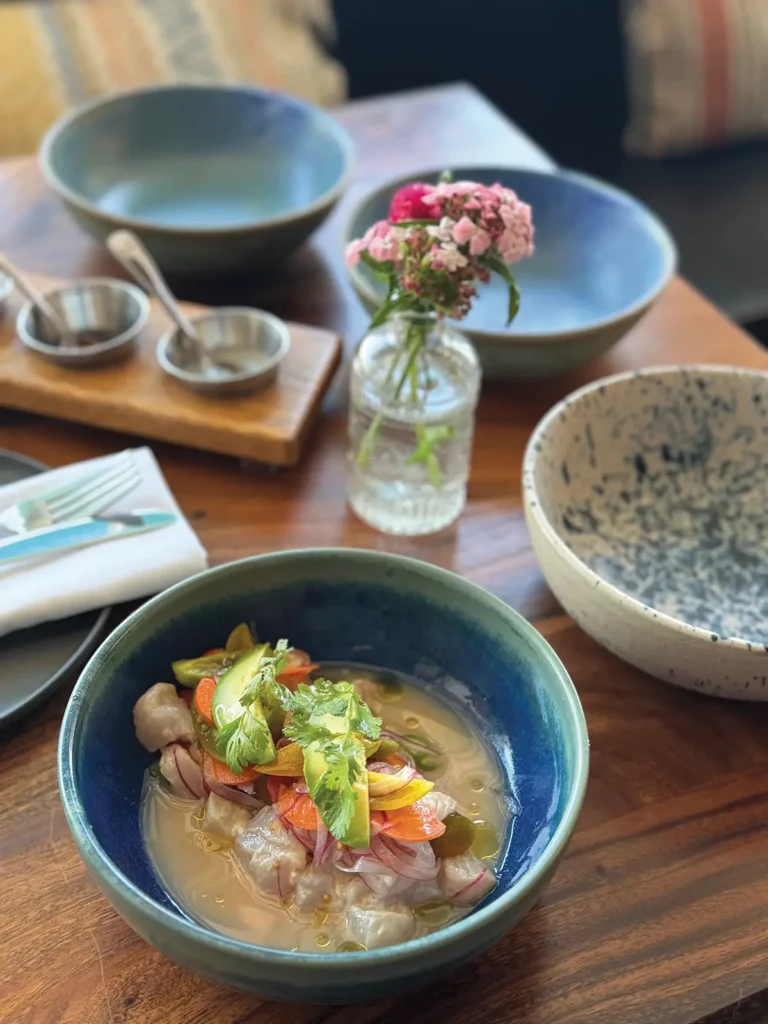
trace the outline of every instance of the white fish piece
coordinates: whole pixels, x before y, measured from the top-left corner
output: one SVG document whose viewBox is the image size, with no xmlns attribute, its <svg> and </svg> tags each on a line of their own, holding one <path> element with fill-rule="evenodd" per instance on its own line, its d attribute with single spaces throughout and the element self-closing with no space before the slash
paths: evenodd
<svg viewBox="0 0 768 1024">
<path fill-rule="evenodd" d="M 439 878 L 446 898 L 458 906 L 470 906 L 477 903 L 496 886 L 496 878 L 493 869 L 482 861 L 470 854 L 465 854 L 460 856 L 443 859 Z"/>
<path fill-rule="evenodd" d="M 212 792 L 208 797 L 203 825 L 205 831 L 222 838 L 234 840 L 247 828 L 253 816 L 253 811 L 247 807 L 239 805 Z"/>
<path fill-rule="evenodd" d="M 456 800 L 447 794 L 433 790 L 420 799 L 419 803 L 429 808 L 442 822 L 449 814 L 457 812 L 458 804 Z"/>
<path fill-rule="evenodd" d="M 293 890 L 297 874 L 306 866 L 307 852 L 300 842 L 286 830 L 270 805 L 259 811 L 251 821 L 247 829 L 240 833 L 235 842 L 235 851 L 256 885 L 264 894 L 283 897 Z"/>
<path fill-rule="evenodd" d="M 414 936 L 416 928 L 414 917 L 409 909 L 390 905 L 387 909 L 368 908 L 357 906 L 349 907 L 345 917 L 346 927 L 356 941 L 364 945 L 370 950 L 407 941 Z"/>
<path fill-rule="evenodd" d="M 203 779 L 200 767 L 192 758 L 185 747 L 177 743 L 173 743 L 163 748 L 159 762 L 159 770 L 168 783 L 174 796 L 187 800 L 200 800 L 204 796 Z"/>
<path fill-rule="evenodd" d="M 316 869 L 311 865 L 306 868 L 297 872 L 293 880 L 294 890 L 294 906 L 299 912 L 310 911 L 314 910 L 326 896 L 331 896 L 334 890 L 335 880 L 332 868 L 328 864 Z"/>
<path fill-rule="evenodd" d="M 148 689 L 135 704 L 133 714 L 135 730 L 139 742 L 148 750 L 153 752 L 171 743 L 177 742 L 191 745 L 195 736 L 190 710 L 178 694 L 174 685 L 167 683 L 157 683 Z"/>
</svg>

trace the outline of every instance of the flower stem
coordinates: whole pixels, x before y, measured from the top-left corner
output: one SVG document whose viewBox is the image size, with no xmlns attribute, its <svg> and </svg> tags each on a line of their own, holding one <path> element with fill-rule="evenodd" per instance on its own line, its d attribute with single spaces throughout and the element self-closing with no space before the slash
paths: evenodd
<svg viewBox="0 0 768 1024">
<path fill-rule="evenodd" d="M 407 380 L 411 379 L 411 394 L 414 402 L 418 401 L 418 379 L 415 373 L 418 356 L 426 342 L 427 329 L 424 325 L 410 324 L 403 349 L 398 349 L 391 363 L 383 387 L 384 391 L 391 382 L 396 366 L 400 363 L 401 352 L 406 358 L 405 367 L 394 390 L 393 401 L 399 400 L 403 388 Z M 362 440 L 356 461 L 358 466 L 363 467 L 367 463 L 375 448 L 375 443 L 383 421 L 383 414 L 380 412 L 375 415 Z"/>
</svg>

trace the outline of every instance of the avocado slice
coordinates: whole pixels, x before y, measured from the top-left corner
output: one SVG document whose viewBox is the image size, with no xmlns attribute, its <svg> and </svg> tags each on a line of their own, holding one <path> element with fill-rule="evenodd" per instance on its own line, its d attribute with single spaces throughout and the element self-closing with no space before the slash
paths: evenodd
<svg viewBox="0 0 768 1024">
<path fill-rule="evenodd" d="M 193 703 L 191 709 L 191 713 L 194 731 L 200 747 L 217 760 L 220 756 L 215 745 L 215 736 L 216 730 L 201 718 Z"/>
<path fill-rule="evenodd" d="M 335 836 L 339 841 L 353 848 L 368 848 L 370 844 L 370 822 L 368 784 L 365 747 L 363 742 L 358 742 L 355 761 L 359 769 L 358 775 L 353 787 L 355 798 L 355 804 L 353 816 L 344 834 Z M 323 777 L 327 767 L 326 759 L 322 749 L 322 743 L 312 742 L 304 750 L 304 776 L 310 795 L 314 801 Z"/>
<path fill-rule="evenodd" d="M 222 674 L 215 689 L 212 703 L 213 717 L 217 728 L 222 728 L 242 715 L 244 709 L 240 702 L 241 696 L 260 666 L 261 662 L 271 654 L 270 644 L 262 644 L 239 656 L 231 667 Z"/>
<path fill-rule="evenodd" d="M 245 710 L 239 699 L 258 670 L 263 660 L 271 655 L 271 645 L 262 644 L 240 656 L 235 662 L 221 677 L 215 689 L 212 704 L 212 714 L 218 730 L 239 718 Z M 267 728 L 263 747 L 254 759 L 254 764 L 272 762 L 276 755 L 274 743 Z M 266 721 L 264 710 L 259 700 L 250 705 L 250 710 L 253 715 Z"/>
</svg>

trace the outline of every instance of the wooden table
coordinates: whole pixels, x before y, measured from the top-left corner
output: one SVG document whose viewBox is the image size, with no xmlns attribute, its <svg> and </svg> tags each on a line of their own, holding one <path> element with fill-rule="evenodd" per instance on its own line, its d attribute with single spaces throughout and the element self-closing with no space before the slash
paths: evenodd
<svg viewBox="0 0 768 1024">
<path fill-rule="evenodd" d="M 682 281 L 676 279 L 654 309 L 616 349 L 587 368 L 557 382 L 486 387 L 480 409 L 468 509 L 456 526 L 436 537 L 413 541 L 380 536 L 357 521 L 345 508 L 342 381 L 300 467 L 276 474 L 171 446 L 154 446 L 170 485 L 216 564 L 258 552 L 314 545 L 351 545 L 405 553 L 454 569 L 486 587 L 534 621 L 562 658 L 582 696 L 592 740 L 592 773 L 583 814 L 565 862 L 537 908 L 481 961 L 460 971 L 444 985 L 419 996 L 339 1010 L 271 1004 L 218 988 L 188 974 L 150 949 L 122 923 L 89 880 L 67 831 L 56 790 L 55 750 L 65 691 L 0 745 L 0 928 L 2 955 L 0 1019 L 4 1024 L 383 1024 L 393 1021 L 502 1024 L 681 1024 L 768 1020 L 768 707 L 715 701 L 660 684 L 603 651 L 563 614 L 546 588 L 530 548 L 521 507 L 520 466 L 523 447 L 536 421 L 550 405 L 580 383 L 611 372 L 654 364 L 702 361 L 768 368 L 767 355 Z M 434 165 L 493 163 L 548 167 L 550 161 L 472 89 L 459 86 L 353 104 L 339 112 L 358 144 L 358 180 L 340 210 L 283 272 L 268 282 L 239 281 L 189 298 L 251 300 L 284 316 L 341 329 L 349 347 L 361 335 L 367 320 L 346 282 L 339 251 L 340 228 L 356 195 L 380 179 Z M 81 234 L 42 185 L 32 160 L 0 164 L 0 245 L 31 270 L 61 275 L 115 270 L 109 259 Z M 128 438 L 18 414 L 0 413 L 0 445 L 58 465 L 106 453 L 133 443 Z"/>
</svg>

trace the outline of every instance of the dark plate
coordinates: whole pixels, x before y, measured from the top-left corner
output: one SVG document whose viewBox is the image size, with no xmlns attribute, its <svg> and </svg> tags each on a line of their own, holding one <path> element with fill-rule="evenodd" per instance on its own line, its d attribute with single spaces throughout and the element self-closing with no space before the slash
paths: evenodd
<svg viewBox="0 0 768 1024">
<path fill-rule="evenodd" d="M 97 646 L 106 625 L 110 609 L 96 609 L 71 618 L 47 623 L 0 637 L 0 664 L 3 668 L 0 683 L 0 727 L 5 726 L 12 720 L 30 711 L 78 669 Z M 44 464 L 7 451 L 0 451 L 0 487 L 44 471 L 48 468 Z"/>
</svg>

